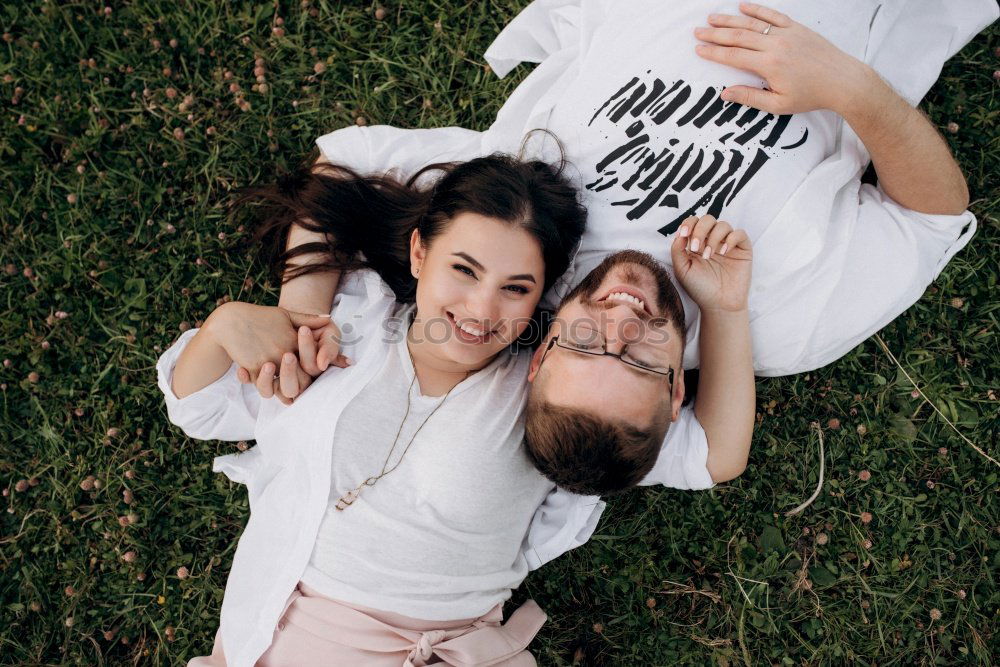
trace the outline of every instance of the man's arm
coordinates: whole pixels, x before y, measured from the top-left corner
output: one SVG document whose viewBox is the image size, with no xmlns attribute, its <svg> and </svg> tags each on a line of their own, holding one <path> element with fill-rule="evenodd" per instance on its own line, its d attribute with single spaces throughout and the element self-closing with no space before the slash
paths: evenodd
<svg viewBox="0 0 1000 667">
<path fill-rule="evenodd" d="M 882 190 L 895 201 L 906 208 L 929 214 L 960 214 L 968 207 L 969 193 L 965 178 L 945 141 L 923 113 L 912 107 L 901 97 L 870 67 L 855 60 L 854 83 L 846 87 L 843 103 L 833 110 L 841 115 L 856 133 L 870 154 Z"/>
<path fill-rule="evenodd" d="M 789 114 L 826 109 L 839 113 L 856 133 L 870 154 L 882 189 L 895 201 L 906 208 L 929 214 L 961 214 L 968 204 L 969 194 L 965 180 L 946 143 L 922 113 L 911 107 L 872 68 L 838 49 L 818 34 L 777 11 L 748 3 L 740 3 L 742 16 L 710 15 L 707 22 L 713 27 L 695 29 L 696 37 L 706 43 L 697 47 L 698 54 L 709 60 L 756 73 L 768 82 L 768 90 L 739 85 L 726 88 L 721 95 L 723 99 L 777 114 Z"/>
</svg>

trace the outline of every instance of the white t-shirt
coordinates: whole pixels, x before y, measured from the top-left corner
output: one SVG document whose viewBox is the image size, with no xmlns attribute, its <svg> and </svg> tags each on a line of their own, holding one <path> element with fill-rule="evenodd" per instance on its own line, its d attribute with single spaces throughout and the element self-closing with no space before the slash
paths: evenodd
<svg viewBox="0 0 1000 667">
<path fill-rule="evenodd" d="M 390 320 L 390 349 L 379 371 L 349 403 L 339 418 L 332 445 L 332 480 L 330 498 L 303 581 L 325 595 L 346 602 L 429 620 L 453 620 L 478 616 L 507 599 L 530 570 L 521 545 L 533 515 L 554 486 L 534 468 L 523 449 L 523 411 L 530 354 L 504 351 L 486 367 L 457 385 L 446 397 L 421 396 L 404 336 L 413 309 L 407 307 Z M 361 493 L 351 506 L 341 512 L 334 507 L 342 495 L 397 463 L 398 467 Z M 401 424 L 397 445 L 390 458 L 386 460 Z"/>
<path fill-rule="evenodd" d="M 776 117 L 721 102 L 717 96 L 723 85 L 762 85 L 753 75 L 704 60 L 695 54 L 693 28 L 704 25 L 709 11 L 739 13 L 736 2 L 636 0 L 536 0 L 508 25 L 485 54 L 492 67 L 501 77 L 522 60 L 541 63 L 512 93 L 489 130 L 481 133 L 457 128 L 406 130 L 382 126 L 340 129 L 316 141 L 326 158 L 370 173 L 396 169 L 404 177 L 428 162 L 475 157 L 497 151 L 517 153 L 527 132 L 544 126 L 562 141 L 589 214 L 588 226 L 571 269 L 548 297 L 550 306 L 609 253 L 628 247 L 643 250 L 669 264 L 669 239 L 686 213 L 713 213 L 748 231 L 756 246 L 750 308 L 755 370 L 759 375 L 781 375 L 813 369 L 837 359 L 910 306 L 976 230 L 973 215 L 926 215 L 899 207 L 878 188 L 859 182 L 870 157 L 850 127 L 830 111 Z M 825 36 L 841 49 L 873 66 L 912 104 L 923 96 L 948 58 L 998 15 L 992 0 L 883 0 L 821 1 L 777 0 L 770 4 Z M 682 291 L 689 326 L 684 367 L 698 366 L 698 311 Z M 528 145 L 528 154 L 552 158 L 552 141 Z"/>
</svg>

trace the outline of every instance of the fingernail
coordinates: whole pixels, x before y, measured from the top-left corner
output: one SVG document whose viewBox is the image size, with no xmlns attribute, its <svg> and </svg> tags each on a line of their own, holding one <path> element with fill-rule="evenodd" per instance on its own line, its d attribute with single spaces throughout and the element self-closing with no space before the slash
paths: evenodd
<svg viewBox="0 0 1000 667">
<path fill-rule="evenodd" d="M 706 247 L 706 248 L 703 254 L 703 259 L 707 260 L 711 258 L 712 251 L 711 247 Z"/>
<path fill-rule="evenodd" d="M 690 229 L 686 226 L 682 226 L 680 229 L 680 236 L 683 237 L 687 237 L 690 233 Z"/>
<path fill-rule="evenodd" d="M 725 255 L 729 247 L 728 244 L 724 243 L 719 252 L 720 255 Z"/>
<path fill-rule="evenodd" d="M 345 364 L 348 366 L 353 365 L 353 361 L 349 358 L 348 357 L 344 357 Z"/>
<path fill-rule="evenodd" d="M 698 251 L 700 247 L 700 243 L 699 239 L 695 238 L 691 240 L 690 247 L 690 248 L 692 252 L 698 252 Z"/>
<path fill-rule="evenodd" d="M 292 365 L 295 361 L 295 357 L 291 353 L 287 353 L 283 355 L 282 362 L 288 365 Z"/>
<path fill-rule="evenodd" d="M 311 329 L 310 331 L 309 326 L 303 325 L 299 328 L 298 332 L 301 334 L 310 333 Z"/>
</svg>

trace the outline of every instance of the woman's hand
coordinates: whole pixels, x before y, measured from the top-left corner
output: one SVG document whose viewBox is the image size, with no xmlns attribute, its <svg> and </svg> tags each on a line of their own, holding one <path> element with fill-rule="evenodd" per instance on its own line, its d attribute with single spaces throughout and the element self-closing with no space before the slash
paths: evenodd
<svg viewBox="0 0 1000 667">
<path fill-rule="evenodd" d="M 740 3 L 741 16 L 710 14 L 707 21 L 712 27 L 695 29 L 695 36 L 706 44 L 697 45 L 696 52 L 703 58 L 757 74 L 767 82 L 767 90 L 744 85 L 727 87 L 721 94 L 722 99 L 776 114 L 791 114 L 827 108 L 845 116 L 855 101 L 863 99 L 865 90 L 873 84 L 873 71 L 865 64 L 840 50 L 817 33 L 794 21 L 781 12 L 751 3 Z"/>
<path fill-rule="evenodd" d="M 745 231 L 733 229 L 729 224 L 707 215 L 700 217 L 690 217 L 684 221 L 671 246 L 671 253 L 674 272 L 680 284 L 703 311 L 714 310 L 736 312 L 747 309 L 752 263 L 752 249 L 750 241 Z"/>
<path fill-rule="evenodd" d="M 244 368 L 240 368 L 237 375 L 242 384 L 253 382 L 261 396 L 267 398 L 277 396 L 283 404 L 288 405 L 312 383 L 313 379 L 322 373 L 331 365 L 342 368 L 349 366 L 351 361 L 340 353 L 340 330 L 329 318 L 325 327 L 311 329 L 305 325 L 299 327 L 297 333 L 297 356 L 289 351 L 280 356 L 280 368 L 277 360 L 265 362 L 255 376 Z"/>
<path fill-rule="evenodd" d="M 210 317 L 217 341 L 240 368 L 238 375 L 241 380 L 260 374 L 263 368 L 269 365 L 273 372 L 274 364 L 287 353 L 294 353 L 298 348 L 297 327 L 324 329 L 331 325 L 329 316 L 297 313 L 276 307 L 261 306 L 240 302 L 231 302 L 219 307 Z M 295 368 L 300 386 L 307 386 L 311 379 L 304 371 L 299 370 L 296 363 Z M 292 401 L 281 401 L 287 404 Z"/>
</svg>

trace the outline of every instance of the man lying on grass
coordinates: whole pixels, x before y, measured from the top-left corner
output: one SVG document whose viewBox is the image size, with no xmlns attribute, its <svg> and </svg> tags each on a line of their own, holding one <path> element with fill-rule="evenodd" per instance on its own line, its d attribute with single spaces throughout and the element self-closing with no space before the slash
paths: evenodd
<svg viewBox="0 0 1000 667">
<path fill-rule="evenodd" d="M 726 213 L 754 241 L 755 267 L 748 309 L 756 373 L 764 376 L 806 371 L 835 360 L 911 305 L 976 230 L 964 177 L 935 128 L 912 105 L 932 84 L 942 62 L 998 14 L 995 4 L 966 0 L 961 11 L 932 4 L 939 29 L 932 31 L 895 1 L 880 5 L 780 2 L 793 7 L 802 23 L 772 9 L 744 4 L 736 14 L 705 15 L 700 3 L 625 2 L 551 0 L 533 3 L 503 31 L 486 54 L 496 71 L 505 72 L 522 60 L 542 61 L 505 104 L 492 128 L 483 133 L 456 128 L 406 130 L 384 126 L 343 128 L 317 140 L 323 159 L 371 174 L 391 170 L 404 179 L 429 162 L 466 158 L 499 149 L 516 150 L 533 127 L 547 127 L 565 143 L 567 159 L 577 168 L 589 223 L 572 266 L 543 303 L 550 308 L 608 255 L 624 248 L 642 249 L 675 271 L 666 242 L 681 233 L 684 212 Z M 729 469 L 709 471 L 707 441 L 694 453 L 666 446 L 648 482 L 702 489 L 742 471 L 740 460 L 727 457 Z M 284 285 L 278 305 L 296 312 L 329 313 L 337 279 L 314 273 Z M 336 355 L 334 347 L 305 360 L 293 378 L 271 381 L 276 363 L 262 369 L 263 358 L 248 367 L 264 396 L 295 397 Z M 541 373 L 544 403 L 598 410 L 610 407 L 601 383 L 548 383 Z M 681 288 L 686 333 L 683 368 L 697 368 L 704 315 Z M 300 228 L 289 239 L 290 246 L 325 241 L 323 234 Z M 877 186 L 860 182 L 869 158 L 879 181 Z M 706 252 L 703 238 L 690 241 L 695 252 Z M 299 262 L 321 261 L 321 256 L 301 255 Z M 906 97 L 899 95 L 880 76 L 886 76 Z M 683 416 L 671 430 L 686 428 Z M 620 49 L 625 34 L 631 48 Z M 567 392 L 556 400 L 549 392 Z"/>
</svg>

